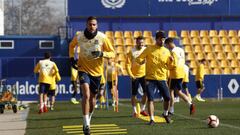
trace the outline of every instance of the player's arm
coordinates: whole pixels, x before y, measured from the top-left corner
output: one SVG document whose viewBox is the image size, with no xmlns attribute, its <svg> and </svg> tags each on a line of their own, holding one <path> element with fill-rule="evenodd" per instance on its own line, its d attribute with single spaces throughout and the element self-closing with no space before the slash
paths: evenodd
<svg viewBox="0 0 240 135">
<path fill-rule="evenodd" d="M 61 76 L 60 76 L 59 72 L 57 72 L 56 77 L 56 82 L 60 81 L 61 80 Z"/>
<path fill-rule="evenodd" d="M 135 78 L 133 74 L 132 75 L 131 67 L 131 63 L 132 65 L 130 58 L 131 60 L 131 55 L 130 51 L 127 55 L 126 63 L 126 67 L 128 75 L 132 78 L 134 79 Z"/>
<path fill-rule="evenodd" d="M 176 68 L 177 64 L 177 55 L 174 53 L 169 51 L 169 55 L 166 57 L 168 57 L 167 60 L 167 65 L 169 70 L 173 70 L 172 69 Z"/>
<path fill-rule="evenodd" d="M 74 49 L 78 44 L 78 36 L 76 35 L 72 40 L 69 45 L 69 54 L 71 66 L 75 69 L 77 69 L 76 63 L 77 63 L 74 59 Z"/>
<path fill-rule="evenodd" d="M 200 65 L 200 75 L 199 73 L 200 77 L 199 75 L 201 81 L 205 80 L 204 79 L 204 66 L 202 65 Z"/>
<path fill-rule="evenodd" d="M 117 72 L 118 75 L 119 73 L 118 74 L 119 68 L 122 74 L 124 72 L 123 68 L 120 64 L 116 63 L 116 67 L 115 65 Z"/>
<path fill-rule="evenodd" d="M 103 57 L 106 58 L 114 58 L 115 56 L 115 52 L 113 46 L 110 42 L 106 36 L 104 36 L 103 39 L 103 47 L 101 51 L 93 51 L 91 52 L 94 57 L 97 58 Z"/>
<path fill-rule="evenodd" d="M 39 73 L 40 68 L 40 64 L 38 63 L 34 68 L 34 73 Z"/>
<path fill-rule="evenodd" d="M 145 60 L 148 53 L 150 53 L 150 52 L 149 48 L 147 48 L 136 58 L 136 62 L 141 65 L 145 63 Z"/>
<path fill-rule="evenodd" d="M 74 37 L 70 43 L 69 46 L 69 56 L 70 58 L 74 58 L 74 49 L 77 44 L 78 44 L 78 40 L 76 39 L 78 39 L 77 35 L 75 36 Z"/>
<path fill-rule="evenodd" d="M 59 72 L 59 70 L 56 64 L 54 62 L 53 69 L 52 68 L 53 72 L 52 72 L 54 76 L 55 75 Z"/>
<path fill-rule="evenodd" d="M 104 38 L 103 53 L 103 57 L 106 58 L 114 58 L 115 56 L 115 52 L 113 46 L 110 42 L 107 37 Z"/>
</svg>

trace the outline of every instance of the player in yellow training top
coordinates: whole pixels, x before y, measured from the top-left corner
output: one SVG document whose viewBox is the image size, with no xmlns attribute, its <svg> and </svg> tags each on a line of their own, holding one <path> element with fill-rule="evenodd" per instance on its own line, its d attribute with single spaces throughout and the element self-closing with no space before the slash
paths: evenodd
<svg viewBox="0 0 240 135">
<path fill-rule="evenodd" d="M 77 88 L 78 82 L 78 70 L 76 69 L 77 67 L 78 56 L 80 49 L 80 47 L 76 46 L 74 49 L 74 58 L 76 65 L 71 65 L 71 81 L 73 93 L 71 98 L 71 102 L 74 104 L 79 104 L 79 101 L 77 101 L 76 97 L 78 90 L 78 86 Z M 78 31 L 77 34 L 80 34 Z M 74 66 L 76 67 L 73 67 Z"/>
<path fill-rule="evenodd" d="M 58 69 L 56 65 L 53 61 L 50 60 L 51 56 L 51 54 L 49 53 L 44 53 L 44 59 L 39 61 L 37 64 L 34 69 L 34 73 L 39 73 L 39 79 L 38 77 L 39 87 L 39 113 L 47 112 L 47 92 L 49 91 L 50 87 L 51 84 L 55 83 L 55 79 L 54 76 L 58 73 Z"/>
<path fill-rule="evenodd" d="M 96 103 L 95 108 L 100 108 L 98 107 L 102 108 L 105 108 L 106 107 L 105 92 L 106 81 L 105 76 L 106 76 L 104 71 L 101 77 L 100 86 L 97 96 L 97 99 Z M 104 68 L 103 66 L 104 70 L 106 69 L 105 63 L 106 63 L 104 59 Z"/>
<path fill-rule="evenodd" d="M 196 73 L 195 78 L 197 90 L 197 93 L 195 97 L 196 100 L 202 102 L 206 102 L 204 101 L 206 100 L 202 99 L 201 94 L 202 93 L 204 89 L 204 85 L 203 81 L 204 81 L 205 70 L 204 65 L 206 64 L 206 60 L 204 59 L 203 59 L 199 61 L 199 67 L 198 65 Z"/>
<path fill-rule="evenodd" d="M 166 46 L 170 51 L 174 60 L 175 68 L 173 68 L 169 70 L 170 86 L 170 94 L 171 98 L 170 103 L 170 108 L 169 112 L 172 116 L 174 113 L 174 92 L 176 92 L 176 94 L 186 102 L 188 103 L 190 111 L 190 115 L 191 115 L 195 113 L 195 106 L 190 100 L 187 95 L 186 95 L 181 91 L 182 89 L 182 82 L 185 75 L 184 67 L 185 63 L 185 54 L 183 49 L 179 47 L 177 47 L 174 43 L 174 39 L 172 38 L 168 38 L 165 40 L 165 44 Z"/>
<path fill-rule="evenodd" d="M 159 90 L 164 99 L 163 106 L 164 110 L 163 114 L 162 114 L 168 124 L 169 123 L 171 122 L 170 115 L 169 117 L 168 113 L 170 102 L 170 96 L 168 87 L 166 82 L 168 69 L 171 68 L 173 62 L 173 58 L 171 56 L 170 51 L 166 48 L 164 47 L 165 33 L 161 31 L 158 31 L 155 37 L 156 41 L 156 45 L 150 46 L 145 49 L 136 60 L 139 64 L 146 62 L 146 74 L 145 76 L 147 89 L 148 103 L 148 109 L 150 117 L 150 120 L 149 125 L 153 125 L 155 124 L 154 119 L 154 90 L 157 89 Z"/>
<path fill-rule="evenodd" d="M 56 92 L 56 87 L 57 89 L 56 83 L 61 80 L 61 78 L 59 72 L 58 72 L 53 76 L 53 80 L 56 80 L 54 81 L 53 82 L 50 86 L 50 88 L 48 92 L 47 93 L 49 99 L 50 105 L 50 110 L 54 110 L 55 98 L 55 97 L 57 93 Z"/>
<path fill-rule="evenodd" d="M 138 117 L 137 109 L 136 106 L 138 90 L 141 85 L 143 92 L 143 94 L 141 104 L 141 109 L 140 114 L 142 114 L 144 116 L 148 116 L 148 114 L 145 110 L 145 108 L 147 101 L 146 89 L 145 76 L 145 63 L 141 64 L 136 63 L 135 60 L 145 49 L 147 47 L 144 47 L 144 38 L 140 36 L 136 38 L 136 46 L 132 50 L 127 53 L 127 71 L 129 75 L 132 79 L 132 94 L 131 101 L 133 109 L 133 117 Z"/>
<path fill-rule="evenodd" d="M 80 86 L 83 93 L 82 102 L 83 124 L 83 130 L 84 134 L 90 134 L 90 123 L 91 117 L 93 113 L 96 102 L 96 95 L 99 89 L 100 84 L 101 76 L 103 72 L 103 58 L 114 58 L 115 56 L 114 48 L 113 47 L 105 35 L 101 32 L 97 30 L 98 25 L 97 22 L 97 18 L 92 16 L 87 18 L 86 25 L 87 28 L 82 33 L 78 34 L 75 35 L 69 46 L 69 52 L 70 60 L 72 65 L 75 65 L 74 54 L 74 50 L 75 46 L 79 46 L 80 47 L 80 51 L 78 60 L 77 64 L 78 66 Z"/>
<path fill-rule="evenodd" d="M 116 63 L 115 59 L 108 59 L 108 64 L 106 68 L 107 68 L 107 82 L 108 90 L 111 90 L 111 93 L 113 101 L 112 106 L 114 107 L 114 111 L 117 112 L 118 112 L 118 81 L 119 69 L 122 73 L 122 69 L 121 66 L 117 63 Z"/>
<path fill-rule="evenodd" d="M 187 64 L 185 64 L 184 67 L 185 74 L 184 75 L 182 86 L 183 90 L 187 93 L 186 94 L 190 100 L 191 102 L 192 100 L 192 98 L 190 93 L 188 89 L 189 77 L 189 68 Z"/>
</svg>

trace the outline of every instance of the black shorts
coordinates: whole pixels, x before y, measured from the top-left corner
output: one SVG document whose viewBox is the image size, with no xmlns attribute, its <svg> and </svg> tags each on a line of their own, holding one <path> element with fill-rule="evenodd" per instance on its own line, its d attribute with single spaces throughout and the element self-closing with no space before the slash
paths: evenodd
<svg viewBox="0 0 240 135">
<path fill-rule="evenodd" d="M 144 94 L 146 91 L 146 85 L 145 78 L 143 77 L 139 78 L 137 78 L 133 80 L 132 81 L 132 95 L 135 96 L 138 94 L 138 90 L 141 84 L 141 86 Z"/>
<path fill-rule="evenodd" d="M 55 96 L 55 90 L 49 90 L 47 94 L 48 97 Z"/>
<path fill-rule="evenodd" d="M 85 84 L 83 83 L 88 83 L 89 85 L 90 90 L 93 94 L 97 94 L 100 87 L 101 76 L 91 76 L 90 74 L 80 71 L 79 70 L 79 75 L 80 85 Z"/>
<path fill-rule="evenodd" d="M 199 89 L 203 89 L 204 87 L 203 81 L 196 81 L 196 87 Z"/>
<path fill-rule="evenodd" d="M 184 90 L 188 89 L 188 82 L 183 82 L 182 85 L 182 89 Z"/>
<path fill-rule="evenodd" d="M 40 83 L 39 86 L 39 94 L 47 94 L 50 88 L 50 84 L 44 83 Z"/>
<path fill-rule="evenodd" d="M 115 85 L 115 80 L 114 82 L 110 81 L 107 81 L 107 86 L 108 90 L 110 90 L 114 87 L 112 86 Z M 113 85 L 113 83 L 114 83 L 114 84 Z"/>
<path fill-rule="evenodd" d="M 180 78 L 182 79 L 170 79 L 170 90 L 181 90 L 182 88 L 182 80 L 184 79 Z"/>
<path fill-rule="evenodd" d="M 105 84 L 103 83 L 104 84 L 100 84 L 100 90 L 105 90 Z"/>
</svg>

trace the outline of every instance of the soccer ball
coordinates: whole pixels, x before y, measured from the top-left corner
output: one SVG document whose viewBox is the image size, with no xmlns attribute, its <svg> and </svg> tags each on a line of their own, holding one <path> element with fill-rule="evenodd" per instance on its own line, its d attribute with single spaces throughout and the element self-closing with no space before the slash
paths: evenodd
<svg viewBox="0 0 240 135">
<path fill-rule="evenodd" d="M 207 119 L 207 123 L 210 128 L 215 128 L 219 126 L 219 120 L 217 116 L 213 115 L 209 115 Z"/>
</svg>

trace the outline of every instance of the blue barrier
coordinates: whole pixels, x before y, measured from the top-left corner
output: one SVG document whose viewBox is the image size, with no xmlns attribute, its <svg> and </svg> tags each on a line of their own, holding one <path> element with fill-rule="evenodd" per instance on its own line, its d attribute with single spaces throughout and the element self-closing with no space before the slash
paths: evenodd
<svg viewBox="0 0 240 135">
<path fill-rule="evenodd" d="M 217 98 L 218 90 L 222 88 L 223 92 L 223 97 L 240 97 L 240 90 L 239 86 L 240 82 L 240 76 L 238 75 L 207 75 L 205 78 L 205 90 L 202 95 L 202 97 L 207 98 Z M 38 90 L 37 79 L 33 77 L 29 77 L 31 78 L 7 78 L 8 87 L 12 87 L 14 84 L 16 87 L 18 92 L 18 96 L 19 100 L 29 101 L 38 99 Z M 72 89 L 72 85 L 70 83 L 70 78 L 68 77 L 63 77 L 61 81 L 58 84 L 58 91 L 57 100 L 69 100 L 71 97 L 71 93 L 73 93 Z M 119 76 L 119 87 L 118 85 L 119 93 L 119 97 L 122 99 L 129 99 L 131 96 L 131 81 L 129 77 L 127 76 Z M 189 90 L 193 97 L 196 93 L 196 87 L 195 85 L 194 76 L 190 76 Z"/>
</svg>

